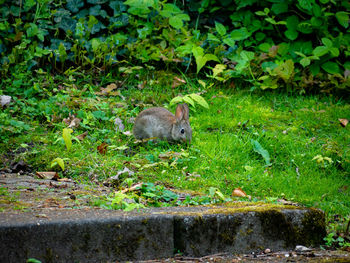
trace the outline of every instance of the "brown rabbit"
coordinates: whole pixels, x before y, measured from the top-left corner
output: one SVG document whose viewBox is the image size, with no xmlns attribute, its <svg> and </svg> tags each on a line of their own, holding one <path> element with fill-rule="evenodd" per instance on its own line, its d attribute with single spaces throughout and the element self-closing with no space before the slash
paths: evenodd
<svg viewBox="0 0 350 263">
<path fill-rule="evenodd" d="M 192 137 L 192 130 L 189 121 L 189 110 L 188 105 L 185 103 L 177 105 L 176 111 L 175 115 L 174 115 L 166 109 L 160 107 L 150 108 L 143 111 L 138 115 L 135 121 L 133 132 L 134 136 L 138 139 L 157 138 L 162 140 L 166 140 L 170 142 L 184 142 L 188 141 L 190 144 Z"/>
</svg>

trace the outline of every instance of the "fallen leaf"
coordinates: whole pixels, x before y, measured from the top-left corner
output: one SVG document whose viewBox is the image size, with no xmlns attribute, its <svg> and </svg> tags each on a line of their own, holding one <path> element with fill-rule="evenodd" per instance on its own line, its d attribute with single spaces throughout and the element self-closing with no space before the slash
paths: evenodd
<svg viewBox="0 0 350 263">
<path fill-rule="evenodd" d="M 131 136 L 133 134 L 129 131 L 126 131 L 122 133 L 127 136 Z"/>
<path fill-rule="evenodd" d="M 278 49 L 279 47 L 275 45 L 273 46 L 269 49 L 269 56 L 271 57 L 275 57 L 277 55 Z"/>
<path fill-rule="evenodd" d="M 36 175 L 41 179 L 50 179 L 48 180 L 57 179 L 58 177 L 58 173 L 56 172 L 36 172 Z"/>
<path fill-rule="evenodd" d="M 349 122 L 349 120 L 347 119 L 338 119 L 340 123 L 342 126 L 342 127 L 346 127 Z"/>
<path fill-rule="evenodd" d="M 126 167 L 123 170 L 119 171 L 118 172 L 116 175 L 108 178 L 103 183 L 103 185 L 108 186 L 118 186 L 122 180 L 123 179 L 125 178 L 125 175 L 122 179 L 121 177 L 120 179 L 121 175 L 127 174 L 128 177 L 134 176 L 135 172 L 131 170 Z"/>
<path fill-rule="evenodd" d="M 72 179 L 66 178 L 58 178 L 57 181 L 62 182 L 73 182 Z"/>
<path fill-rule="evenodd" d="M 174 77 L 172 85 L 172 88 L 175 88 L 181 85 L 186 83 L 186 81 L 180 78 L 176 77 Z"/>
<path fill-rule="evenodd" d="M 88 131 L 85 131 L 85 132 L 75 137 L 81 141 L 84 140 L 85 136 L 86 137 L 88 133 Z"/>
<path fill-rule="evenodd" d="M 237 197 L 247 197 L 247 195 L 242 189 L 238 187 L 239 188 L 234 189 L 233 193 L 232 191 L 232 196 Z"/>
<path fill-rule="evenodd" d="M 170 152 L 163 153 L 159 154 L 158 158 L 159 157 L 161 159 L 166 160 L 180 157 L 181 155 L 181 153 L 175 152 L 170 151 Z"/>
<path fill-rule="evenodd" d="M 127 192 L 136 190 L 140 187 L 142 187 L 143 183 L 139 183 L 135 185 L 134 185 L 129 188 L 127 188 L 123 190 L 121 190 L 121 193 L 125 193 Z"/>
<path fill-rule="evenodd" d="M 101 143 L 97 148 L 97 149 L 99 153 L 104 155 L 105 153 L 106 155 L 108 144 L 106 143 Z"/>
<path fill-rule="evenodd" d="M 6 105 L 10 104 L 12 97 L 10 96 L 5 95 L 1 95 L 0 98 L 0 102 L 2 107 L 6 106 Z"/>
<path fill-rule="evenodd" d="M 81 119 L 75 117 L 75 115 L 72 115 L 70 113 L 68 118 L 64 118 L 63 121 L 66 125 L 67 126 L 69 127 L 67 128 L 75 128 L 79 126 L 81 121 Z"/>
<path fill-rule="evenodd" d="M 78 118 L 74 118 L 68 126 L 68 128 L 75 128 L 79 126 L 81 121 L 82 120 Z"/>
<path fill-rule="evenodd" d="M 35 217 L 42 218 L 47 218 L 49 217 L 45 214 L 38 214 L 34 216 L 37 216 Z"/>
</svg>

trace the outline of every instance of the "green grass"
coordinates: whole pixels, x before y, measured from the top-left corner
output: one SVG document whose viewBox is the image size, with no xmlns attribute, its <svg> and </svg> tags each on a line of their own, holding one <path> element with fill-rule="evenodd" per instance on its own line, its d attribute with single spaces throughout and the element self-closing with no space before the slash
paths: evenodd
<svg viewBox="0 0 350 263">
<path fill-rule="evenodd" d="M 235 188 L 240 187 L 255 200 L 283 198 L 322 209 L 330 215 L 337 214 L 349 217 L 350 213 L 350 125 L 344 128 L 339 123 L 338 118 L 350 118 L 350 104 L 327 96 L 298 96 L 268 92 L 260 93 L 223 89 L 213 89 L 203 94 L 210 106 L 209 110 L 197 107 L 196 111 L 191 111 L 190 120 L 193 131 L 193 141 L 191 145 L 171 145 L 163 143 L 134 144 L 134 138 L 114 130 L 113 120 L 117 115 L 123 120 L 127 130 L 132 131 L 132 124 L 126 121 L 131 117 L 135 117 L 141 109 L 155 105 L 166 105 L 175 95 L 198 92 L 197 88 L 186 87 L 181 89 L 166 91 L 156 84 L 141 90 L 134 88 L 120 90 L 121 96 L 96 96 L 90 90 L 82 94 L 69 93 L 69 100 L 64 96 L 57 94 L 58 101 L 54 106 L 57 118 L 47 123 L 43 117 L 31 118 L 30 114 L 24 114 L 31 129 L 6 138 L 6 142 L 0 145 L 0 155 L 6 156 L 10 150 L 14 152 L 24 143 L 34 143 L 33 147 L 22 153 L 15 154 L 15 159 L 23 159 L 37 171 L 51 170 L 51 161 L 57 157 L 67 158 L 65 171 L 60 174 L 82 182 L 91 182 L 94 178 L 101 182 L 126 167 L 135 172 L 134 182 L 153 182 L 175 188 L 205 192 L 211 187 L 216 187 L 229 197 Z M 81 126 L 74 131 L 73 136 L 77 136 L 87 130 L 90 134 L 80 143 L 74 141 L 71 151 L 67 152 L 64 143 L 60 138 L 65 125 L 61 122 L 69 111 L 83 118 Z M 262 156 L 253 150 L 251 139 L 258 141 L 271 157 L 271 165 L 267 166 Z M 103 142 L 109 145 L 106 155 L 100 154 L 96 148 Z M 330 158 L 332 162 L 317 163 L 313 158 L 318 155 Z M 95 110 L 105 112 L 105 118 L 99 119 L 92 115 Z M 7 110 L 4 114 L 18 117 L 21 110 L 16 113 Z M 123 102 L 127 107 L 119 108 L 117 104 Z M 164 153 L 168 155 L 168 159 L 158 157 Z M 4 167 L 9 164 L 3 161 Z"/>
</svg>

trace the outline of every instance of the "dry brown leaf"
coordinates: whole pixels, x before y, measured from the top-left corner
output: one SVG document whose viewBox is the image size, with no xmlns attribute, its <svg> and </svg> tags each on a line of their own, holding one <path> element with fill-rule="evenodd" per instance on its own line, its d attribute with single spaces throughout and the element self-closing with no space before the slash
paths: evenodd
<svg viewBox="0 0 350 263">
<path fill-rule="evenodd" d="M 161 159 L 165 160 L 179 157 L 181 156 L 181 153 L 175 152 L 168 152 L 164 153 L 159 154 L 158 158 L 159 157 Z"/>
<path fill-rule="evenodd" d="M 81 119 L 75 117 L 75 115 L 72 115 L 70 113 L 68 118 L 64 118 L 63 121 L 66 125 L 67 126 L 69 127 L 67 128 L 75 128 L 79 126 L 81 121 Z"/>
<path fill-rule="evenodd" d="M 97 147 L 97 149 L 99 153 L 104 155 L 104 153 L 105 155 L 107 151 L 108 145 L 107 143 L 103 143 Z"/>
<path fill-rule="evenodd" d="M 73 182 L 72 179 L 66 178 L 58 178 L 57 181 L 62 182 Z"/>
<path fill-rule="evenodd" d="M 78 118 L 74 118 L 69 125 L 68 128 L 75 128 L 79 126 L 81 121 L 82 120 Z"/>
<path fill-rule="evenodd" d="M 174 77 L 172 85 L 172 88 L 175 88 L 181 85 L 186 83 L 186 81 L 180 78 L 176 77 Z"/>
<path fill-rule="evenodd" d="M 237 197 L 247 197 L 247 195 L 242 189 L 238 187 L 239 188 L 234 189 L 233 193 L 232 191 L 232 196 Z"/>
<path fill-rule="evenodd" d="M 134 185 L 129 188 L 127 188 L 123 190 L 121 190 L 121 193 L 126 193 L 127 192 L 136 190 L 136 188 L 141 187 L 142 187 L 143 183 L 139 183 L 135 185 Z"/>
<path fill-rule="evenodd" d="M 88 132 L 89 131 L 85 131 L 85 132 L 77 136 L 76 138 L 80 140 L 80 141 L 85 140 L 83 139 L 87 136 Z"/>
<path fill-rule="evenodd" d="M 58 173 L 56 172 L 36 172 L 36 175 L 41 179 L 50 179 L 48 180 L 57 179 L 58 177 Z"/>
<path fill-rule="evenodd" d="M 340 123 L 342 126 L 342 127 L 346 127 L 349 122 L 349 120 L 347 119 L 338 119 Z"/>
<path fill-rule="evenodd" d="M 277 55 L 278 49 L 279 47 L 275 45 L 273 46 L 269 49 L 269 56 L 271 57 L 275 57 Z"/>
<path fill-rule="evenodd" d="M 99 92 L 95 92 L 96 95 L 111 95 L 115 96 L 120 95 L 120 92 L 118 91 L 114 91 L 114 92 L 112 91 L 118 88 L 118 86 L 114 83 L 112 83 L 108 85 L 107 84 L 106 88 L 101 87 L 101 88 Z"/>
</svg>

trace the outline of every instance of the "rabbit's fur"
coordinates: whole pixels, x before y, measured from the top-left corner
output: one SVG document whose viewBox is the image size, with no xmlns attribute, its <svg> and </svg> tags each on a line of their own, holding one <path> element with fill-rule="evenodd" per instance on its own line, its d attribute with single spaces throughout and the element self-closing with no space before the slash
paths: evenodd
<svg viewBox="0 0 350 263">
<path fill-rule="evenodd" d="M 133 133 L 136 138 L 139 139 L 157 138 L 162 140 L 166 140 L 170 142 L 183 142 L 188 141 L 190 144 L 192 137 L 192 130 L 189 121 L 189 110 L 188 105 L 186 103 L 177 105 L 176 111 L 175 115 L 168 111 L 167 109 L 159 107 L 151 108 L 145 110 L 140 113 L 137 117 L 134 124 Z"/>
</svg>

